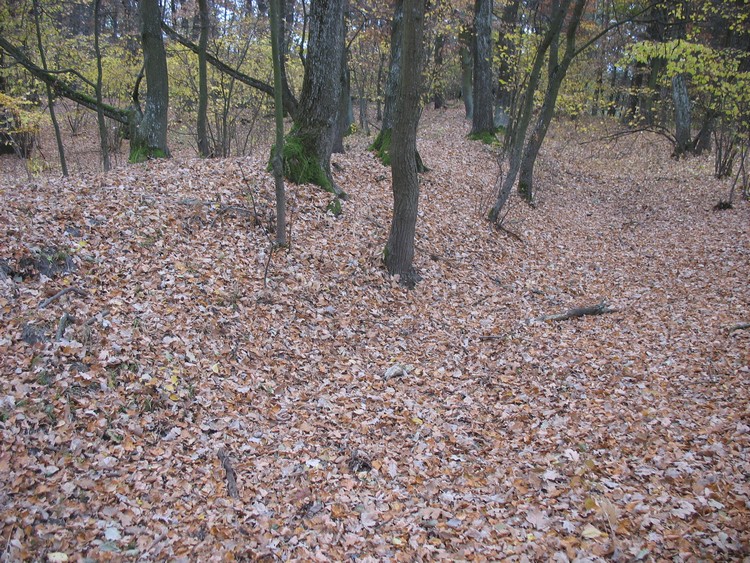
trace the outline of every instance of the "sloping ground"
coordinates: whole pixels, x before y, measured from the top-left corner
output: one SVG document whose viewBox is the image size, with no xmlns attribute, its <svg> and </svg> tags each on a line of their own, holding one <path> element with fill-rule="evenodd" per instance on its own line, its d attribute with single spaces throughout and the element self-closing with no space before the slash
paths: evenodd
<svg viewBox="0 0 750 563">
<path fill-rule="evenodd" d="M 605 146 L 563 125 L 550 140 L 539 168 L 540 206 L 533 210 L 515 201 L 506 223 L 522 240 L 494 231 L 482 220 L 498 171 L 492 149 L 465 141 L 466 126 L 457 112 L 426 113 L 419 148 L 432 171 L 423 177 L 416 265 L 424 279 L 411 293 L 384 275 L 379 261 L 389 225 L 390 173 L 365 152 L 361 138 L 347 155 L 336 157 L 338 180 L 353 197 L 339 219 L 326 214 L 327 196 L 308 186 L 292 187 L 292 249 L 269 256 L 269 237 L 242 209 L 255 209 L 267 226 L 274 188 L 261 159 L 159 162 L 121 168 L 105 176 L 3 188 L 0 363 L 0 538 L 6 560 L 89 557 L 95 560 L 226 560 L 249 558 L 316 560 L 641 560 L 742 559 L 750 554 L 750 330 L 727 331 L 727 327 L 750 318 L 750 205 L 719 213 L 710 209 L 727 188 L 710 179 L 710 163 L 696 159 L 674 163 L 655 139 L 640 137 Z M 617 312 L 555 323 L 533 319 L 605 299 Z M 237 475 L 238 499 L 230 498 L 220 449 Z"/>
</svg>

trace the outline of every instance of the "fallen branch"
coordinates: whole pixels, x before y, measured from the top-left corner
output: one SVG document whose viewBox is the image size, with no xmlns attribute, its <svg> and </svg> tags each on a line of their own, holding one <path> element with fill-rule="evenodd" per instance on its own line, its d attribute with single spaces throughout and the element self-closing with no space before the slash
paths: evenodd
<svg viewBox="0 0 750 563">
<path fill-rule="evenodd" d="M 230 496 L 235 499 L 239 499 L 239 494 L 236 482 L 236 475 L 231 465 L 231 463 L 226 453 L 223 449 L 219 449 L 217 455 L 226 473 L 227 489 Z"/>
<path fill-rule="evenodd" d="M 581 317 L 588 315 L 600 315 L 615 312 L 616 310 L 609 307 L 605 300 L 595 305 L 584 307 L 570 309 L 564 313 L 548 315 L 544 315 L 535 319 L 537 321 L 561 321 Z"/>
<path fill-rule="evenodd" d="M 731 326 L 728 328 L 729 334 L 731 334 L 736 331 L 739 330 L 750 329 L 750 322 L 742 322 Z"/>
<path fill-rule="evenodd" d="M 89 293 L 77 287 L 69 287 L 62 290 L 40 303 L 39 308 L 43 309 L 56 300 L 69 293 L 75 293 L 83 297 L 87 297 Z"/>
</svg>

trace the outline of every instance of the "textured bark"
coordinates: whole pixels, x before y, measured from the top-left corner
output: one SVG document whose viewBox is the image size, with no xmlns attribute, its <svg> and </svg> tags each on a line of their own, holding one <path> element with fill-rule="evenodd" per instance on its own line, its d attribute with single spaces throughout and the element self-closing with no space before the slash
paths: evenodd
<svg viewBox="0 0 750 563">
<path fill-rule="evenodd" d="M 402 44 L 403 22 L 403 0 L 397 0 L 396 2 L 391 32 L 390 61 L 388 73 L 386 77 L 385 96 L 382 125 L 382 130 L 388 130 L 392 129 L 393 123 L 393 116 L 396 100 L 397 92 L 401 70 Z"/>
<path fill-rule="evenodd" d="M 111 167 L 105 118 L 101 108 L 102 100 L 102 91 L 103 71 L 100 47 L 100 16 L 101 0 L 94 0 L 94 48 L 97 67 L 97 79 L 95 91 L 98 106 L 97 111 L 97 120 L 99 132 L 103 169 L 105 173 L 109 171 Z"/>
<path fill-rule="evenodd" d="M 144 60 L 144 67 L 147 84 L 147 92 L 145 109 L 139 116 L 138 123 L 131 130 L 131 160 L 143 159 L 144 153 L 148 157 L 161 157 L 168 156 L 167 133 L 169 95 L 168 84 L 168 74 L 165 50 L 161 30 L 161 17 L 157 0 L 140 0 L 139 5 L 141 20 L 141 38 Z"/>
<path fill-rule="evenodd" d="M 411 287 L 418 281 L 419 277 L 413 269 L 414 241 L 419 199 L 419 185 L 416 154 L 416 135 L 420 112 L 420 95 L 424 25 L 425 0 L 403 0 L 404 29 L 402 39 L 402 60 L 398 94 L 393 126 L 392 177 L 392 186 L 394 201 L 393 215 L 389 237 L 385 251 L 385 261 L 388 272 L 392 275 L 399 275 L 401 283 Z"/>
<path fill-rule="evenodd" d="M 351 96 L 351 77 L 347 63 L 347 56 L 345 50 L 342 51 L 341 75 L 341 89 L 339 101 L 338 113 L 336 130 L 334 140 L 333 152 L 338 153 L 345 153 L 343 139 L 349 134 L 351 126 L 353 122 L 353 114 Z"/>
<path fill-rule="evenodd" d="M 678 74 L 672 78 L 672 93 L 675 110 L 675 138 L 676 142 L 675 147 L 675 155 L 678 156 L 692 152 L 691 113 L 691 104 L 688 91 L 686 77 L 682 74 Z"/>
<path fill-rule="evenodd" d="M 475 0 L 474 29 L 473 93 L 474 106 L 472 116 L 472 124 L 471 135 L 478 135 L 484 133 L 494 133 L 495 128 L 494 124 L 492 82 L 492 49 L 491 36 L 492 0 Z"/>
<path fill-rule="evenodd" d="M 435 55 L 434 53 L 435 72 L 439 74 L 435 77 L 434 84 L 434 90 L 433 101 L 435 109 L 440 109 L 445 107 L 445 96 L 444 87 L 440 75 L 443 71 L 442 67 L 444 63 L 443 51 L 445 42 L 445 38 L 443 34 L 438 34 L 435 39 Z"/>
<path fill-rule="evenodd" d="M 305 65 L 305 72 L 297 116 L 294 129 L 290 134 L 303 147 L 304 153 L 315 159 L 325 174 L 328 181 L 326 188 L 341 196 L 346 196 L 334 183 L 330 167 L 330 158 L 332 153 L 341 93 L 341 68 L 343 59 L 344 39 L 344 0 L 313 0 L 310 7 L 308 49 Z"/>
<path fill-rule="evenodd" d="M 198 55 L 199 77 L 199 92 L 197 116 L 197 143 L 200 156 L 204 157 L 208 157 L 210 153 L 207 125 L 208 92 L 207 81 L 207 63 L 206 56 L 208 40 L 209 26 L 209 17 L 208 0 L 198 0 L 198 6 L 200 22 L 199 51 Z"/>
</svg>

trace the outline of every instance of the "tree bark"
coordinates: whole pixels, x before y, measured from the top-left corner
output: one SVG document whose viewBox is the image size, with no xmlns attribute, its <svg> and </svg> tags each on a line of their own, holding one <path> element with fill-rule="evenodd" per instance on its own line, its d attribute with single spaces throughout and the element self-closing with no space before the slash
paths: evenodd
<svg viewBox="0 0 750 563">
<path fill-rule="evenodd" d="M 416 134 L 420 113 L 420 95 L 424 25 L 425 0 L 403 0 L 404 29 L 402 39 L 402 61 L 397 102 L 393 127 L 392 176 L 392 188 L 394 200 L 393 215 L 389 237 L 385 250 L 385 262 L 388 272 L 392 275 L 398 275 L 401 283 L 412 288 L 420 278 L 413 269 L 414 241 L 418 208 L 419 190 L 419 182 L 417 168 Z"/>
<path fill-rule="evenodd" d="M 199 51 L 198 56 L 199 78 L 199 92 L 197 116 L 197 138 L 198 150 L 201 157 L 206 157 L 210 156 L 210 151 L 207 127 L 208 94 L 207 79 L 207 62 L 206 58 L 209 28 L 209 15 L 208 0 L 198 0 L 198 6 L 200 22 Z"/>
<path fill-rule="evenodd" d="M 160 158 L 169 156 L 167 140 L 168 106 L 169 100 L 168 73 L 165 50 L 161 30 L 161 19 L 158 0 L 140 0 L 139 7 L 141 22 L 141 38 L 144 60 L 144 67 L 147 84 L 147 92 L 145 110 L 141 113 L 140 108 L 136 108 L 138 115 L 135 123 L 131 124 L 131 142 L 130 161 L 140 161 L 150 158 Z"/>
<path fill-rule="evenodd" d="M 292 182 L 312 181 L 341 197 L 347 196 L 334 182 L 330 166 L 330 158 L 332 153 L 341 93 L 341 70 L 344 46 L 344 0 L 312 0 L 310 8 L 308 46 L 302 90 L 295 125 L 287 140 L 286 146 L 295 145 L 301 149 L 302 160 L 318 167 L 311 171 L 311 175 L 299 174 L 295 171 L 296 165 L 285 152 L 285 171 Z"/>
<path fill-rule="evenodd" d="M 474 29 L 473 93 L 474 106 L 472 116 L 471 135 L 479 135 L 487 133 L 494 133 L 495 129 L 494 124 L 492 83 L 492 49 L 491 36 L 492 0 L 475 0 Z"/>
<path fill-rule="evenodd" d="M 441 76 L 443 69 L 444 60 L 443 53 L 445 41 L 445 37 L 442 33 L 438 33 L 435 39 L 435 52 L 434 56 L 435 70 L 434 90 L 433 99 L 434 109 L 441 109 L 445 107 L 445 95 L 443 83 Z"/>
<path fill-rule="evenodd" d="M 675 110 L 675 125 L 676 129 L 675 136 L 676 141 L 675 148 L 675 156 L 679 156 L 692 152 L 691 113 L 691 104 L 688 91 L 686 78 L 684 74 L 677 74 L 672 79 L 672 93 Z"/>
</svg>

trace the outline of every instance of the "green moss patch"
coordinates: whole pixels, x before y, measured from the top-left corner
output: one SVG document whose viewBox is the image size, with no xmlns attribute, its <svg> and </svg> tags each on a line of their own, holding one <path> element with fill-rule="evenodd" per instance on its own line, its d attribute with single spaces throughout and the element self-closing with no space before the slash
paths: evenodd
<svg viewBox="0 0 750 563">
<path fill-rule="evenodd" d="M 496 136 L 495 131 L 484 131 L 468 135 L 469 140 L 480 141 L 488 145 L 493 145 L 498 144 L 498 140 Z"/>
<path fill-rule="evenodd" d="M 316 157 L 311 151 L 307 150 L 304 141 L 293 131 L 286 137 L 283 152 L 283 166 L 284 176 L 290 181 L 298 184 L 311 183 L 322 187 L 327 191 L 333 192 L 333 187 L 324 170 L 319 164 Z M 269 159 L 268 170 L 272 170 L 272 164 Z M 271 155 L 273 155 L 275 148 L 275 144 L 271 150 Z"/>
<path fill-rule="evenodd" d="M 391 166 L 391 161 L 390 152 L 392 136 L 392 129 L 385 129 L 380 131 L 380 132 L 369 148 L 372 152 L 373 151 L 384 166 Z"/>
</svg>

